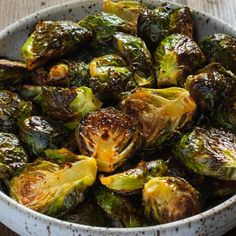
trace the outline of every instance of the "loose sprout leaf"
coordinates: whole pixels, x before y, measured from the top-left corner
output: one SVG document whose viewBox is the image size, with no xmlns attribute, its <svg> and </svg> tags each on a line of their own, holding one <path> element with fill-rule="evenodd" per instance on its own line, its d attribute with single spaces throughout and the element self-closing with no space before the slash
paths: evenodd
<svg viewBox="0 0 236 236">
<path fill-rule="evenodd" d="M 76 138 L 80 151 L 83 155 L 92 156 L 97 160 L 98 166 L 99 171 L 109 172 L 113 172 L 116 168 L 124 163 L 134 152 L 139 146 L 139 132 L 137 128 L 136 124 L 128 115 L 124 114 L 117 110 L 113 108 L 105 108 L 103 109 L 89 113 L 81 122 L 80 126 L 76 129 Z"/>
<path fill-rule="evenodd" d="M 124 172 L 108 176 L 100 176 L 100 180 L 103 185 L 112 190 L 116 191 L 120 193 L 129 194 L 135 193 L 135 191 L 142 189 L 147 181 L 153 177 L 162 176 L 166 173 L 167 169 L 167 166 L 165 162 L 161 160 L 154 160 L 156 161 L 146 162 L 142 161 L 134 168 Z"/>
<path fill-rule="evenodd" d="M 84 192 L 96 181 L 97 165 L 95 159 L 87 157 L 80 161 L 66 164 L 60 166 L 51 162 L 39 159 L 29 165 L 21 172 L 10 181 L 10 196 L 20 203 L 36 211 L 52 216 L 59 216 L 64 214 L 80 203 L 84 200 Z"/>
</svg>

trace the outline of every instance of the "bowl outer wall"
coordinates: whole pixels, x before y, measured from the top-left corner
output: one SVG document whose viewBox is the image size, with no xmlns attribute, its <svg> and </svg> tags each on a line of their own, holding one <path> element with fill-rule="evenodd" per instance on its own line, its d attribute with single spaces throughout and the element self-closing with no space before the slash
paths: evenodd
<svg viewBox="0 0 236 236">
<path fill-rule="evenodd" d="M 67 222 L 52 218 L 29 209 L 19 204 L 0 191 L 0 221 L 7 226 L 22 236 L 30 235 L 39 236 L 51 236 L 80 235 L 82 236 L 97 235 L 103 236 L 108 235 L 114 236 L 119 235 L 129 236 L 134 235 L 169 235 L 181 236 L 196 235 L 221 235 L 236 226 L 236 195 L 214 208 L 194 216 L 178 221 L 166 224 L 148 227 L 127 229 L 109 228 L 104 228 L 80 225 Z M 0 32 L 0 55 L 12 59 L 22 59 L 20 56 L 20 49 L 33 29 L 36 22 L 40 20 L 69 20 L 76 21 L 84 17 L 89 14 L 101 11 L 102 7 L 102 1 L 94 0 L 78 0 L 73 2 L 56 6 L 50 7 L 19 20 Z M 236 31 L 229 25 L 207 14 L 193 10 L 193 14 L 196 22 L 198 38 L 217 32 L 229 34 L 236 37 Z M 142 2 L 152 6 L 158 5 L 160 1 L 145 0 Z"/>
</svg>

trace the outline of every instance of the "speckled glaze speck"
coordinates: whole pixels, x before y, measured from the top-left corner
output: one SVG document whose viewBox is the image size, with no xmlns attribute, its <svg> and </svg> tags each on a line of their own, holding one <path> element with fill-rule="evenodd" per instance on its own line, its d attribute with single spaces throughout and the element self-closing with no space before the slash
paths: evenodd
<svg viewBox="0 0 236 236">
<path fill-rule="evenodd" d="M 46 216 L 31 210 L 17 203 L 1 192 L 0 193 L 0 221 L 7 226 L 22 236 L 27 236 L 31 235 L 36 236 L 99 236 L 132 236 L 136 235 L 173 236 L 171 235 L 180 236 L 198 235 L 205 236 L 219 236 L 236 226 L 236 195 L 219 205 L 209 210 L 202 213 L 186 219 L 166 224 L 148 227 L 140 228 L 123 229 L 117 228 L 105 228 L 86 226 L 67 222 Z M 31 15 L 20 20 L 0 32 L 0 56 L 12 59 L 21 59 L 19 50 L 32 30 L 36 22 L 40 20 L 64 20 L 68 19 L 76 21 L 84 17 L 89 14 L 101 11 L 102 5 L 102 0 L 78 0 L 73 2 L 62 5 L 51 7 Z M 218 32 L 229 34 L 236 37 L 236 31 L 229 25 L 207 14 L 199 12 L 194 10 L 193 12 L 196 22 L 196 26 L 199 38 L 203 36 Z M 144 0 L 143 3 L 153 6 L 159 5 L 160 1 L 148 0 Z"/>
</svg>

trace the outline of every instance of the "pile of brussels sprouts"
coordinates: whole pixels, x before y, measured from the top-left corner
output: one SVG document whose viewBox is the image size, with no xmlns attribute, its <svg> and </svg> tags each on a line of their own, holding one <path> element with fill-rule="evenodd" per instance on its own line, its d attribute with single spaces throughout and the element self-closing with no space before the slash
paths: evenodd
<svg viewBox="0 0 236 236">
<path fill-rule="evenodd" d="M 165 3 L 154 9 L 134 1 L 118 1 L 104 0 L 103 12 L 87 16 L 77 23 L 69 21 L 40 21 L 33 32 L 22 47 L 21 53 L 26 63 L 0 59 L 0 189 L 21 204 L 44 214 L 80 224 L 109 227 L 139 227 L 166 223 L 192 216 L 221 202 L 236 192 L 236 75 L 236 40 L 230 36 L 222 34 L 209 35 L 196 43 L 194 21 L 189 7 L 176 8 Z"/>
</svg>

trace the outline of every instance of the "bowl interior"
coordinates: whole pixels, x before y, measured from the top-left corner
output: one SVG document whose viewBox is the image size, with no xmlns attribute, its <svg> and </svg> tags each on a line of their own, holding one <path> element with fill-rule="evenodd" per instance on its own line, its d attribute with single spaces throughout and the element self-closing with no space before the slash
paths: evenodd
<svg viewBox="0 0 236 236">
<path fill-rule="evenodd" d="M 202 219 L 206 219 L 217 212 L 220 212 L 219 216 L 221 216 L 226 208 L 232 209 L 232 205 L 235 213 L 236 209 L 236 196 L 234 196 L 225 202 L 214 208 L 198 215 L 179 221 L 159 226 L 147 227 L 143 232 L 143 228 L 131 229 L 106 229 L 104 232 L 104 228 L 77 225 L 55 219 L 49 217 L 33 211 L 17 203 L 2 193 L 0 191 L 0 203 L 1 211 L 6 213 L 0 213 L 0 221 L 7 225 L 19 233 L 26 235 L 48 235 L 53 232 L 58 232 L 54 235 L 65 235 L 68 233 L 74 232 L 78 229 L 86 235 L 92 232 L 93 235 L 106 235 L 107 230 L 109 230 L 109 234 L 116 235 L 132 235 L 135 233 L 148 235 L 153 234 L 158 235 L 158 232 L 169 232 L 169 235 L 188 235 L 179 230 L 183 230 L 187 227 L 191 228 L 191 224 L 202 221 Z M 34 28 L 36 22 L 40 20 L 68 20 L 77 21 L 88 15 L 102 10 L 102 1 L 94 0 L 79 0 L 73 2 L 51 7 L 33 14 L 22 19 L 0 32 L 0 56 L 12 59 L 22 59 L 20 55 L 20 50 L 30 33 Z M 229 34 L 236 37 L 236 31 L 229 25 L 207 14 L 193 10 L 193 14 L 196 22 L 197 37 L 200 38 L 205 35 L 208 35 L 217 32 Z M 32 232 L 27 233 L 26 221 L 33 229 L 36 221 L 41 228 L 39 232 L 36 228 Z M 145 0 L 141 2 L 153 7 L 160 4 L 160 1 L 150 0 Z M 213 228 L 209 232 L 215 232 L 215 226 L 213 226 L 218 224 L 213 220 L 211 224 Z M 13 215 L 19 216 L 16 221 L 12 219 Z M 228 223 L 228 229 L 232 228 L 232 224 L 236 223 Z M 50 233 L 48 230 L 48 225 L 50 225 Z"/>
</svg>

